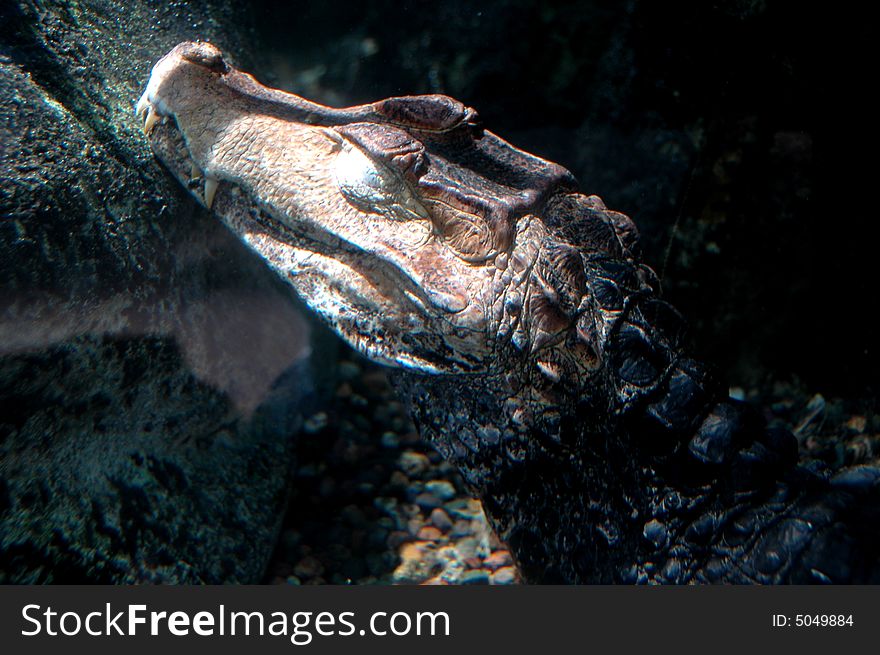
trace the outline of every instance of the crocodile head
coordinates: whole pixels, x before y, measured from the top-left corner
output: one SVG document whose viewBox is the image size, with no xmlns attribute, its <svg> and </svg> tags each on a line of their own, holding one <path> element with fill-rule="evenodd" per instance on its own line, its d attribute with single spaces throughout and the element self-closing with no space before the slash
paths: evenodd
<svg viewBox="0 0 880 655">
<path fill-rule="evenodd" d="M 447 96 L 437 95 L 391 98 L 367 105 L 335 110 L 268 87 L 230 66 L 217 48 L 207 43 L 182 42 L 156 64 L 137 109 L 157 156 L 195 195 L 296 288 L 303 300 L 358 350 L 374 360 L 427 373 L 486 372 L 509 364 L 512 352 L 551 383 L 573 367 L 581 375 L 599 366 L 598 333 L 582 259 L 589 251 L 626 253 L 636 231 L 626 216 L 605 210 L 599 199 L 574 193 L 574 179 L 566 169 L 517 149 L 481 127 L 476 111 Z M 573 245 L 558 235 L 576 224 L 589 243 Z"/>
<path fill-rule="evenodd" d="M 849 553 L 850 536 L 827 537 L 845 508 L 843 491 L 823 500 L 819 483 L 808 475 L 777 484 L 777 473 L 788 471 L 798 452 L 793 436 L 766 429 L 761 418 L 726 398 L 721 385 L 682 347 L 682 317 L 658 298 L 656 278 L 635 254 L 636 229 L 625 215 L 607 210 L 599 198 L 580 194 L 566 169 L 520 151 L 481 127 L 476 112 L 443 95 L 395 98 L 336 110 L 263 86 L 230 66 L 217 48 L 205 43 L 181 43 L 157 63 L 137 110 L 156 154 L 183 184 L 293 286 L 306 303 L 365 356 L 402 369 L 395 377 L 422 431 L 458 468 L 483 501 L 488 516 L 529 579 L 557 581 L 803 581 L 828 553 Z M 864 554 L 875 567 L 876 547 L 869 538 Z M 760 538 L 747 537 L 756 525 L 766 528 Z M 863 579 L 845 572 L 839 580 Z"/>
</svg>

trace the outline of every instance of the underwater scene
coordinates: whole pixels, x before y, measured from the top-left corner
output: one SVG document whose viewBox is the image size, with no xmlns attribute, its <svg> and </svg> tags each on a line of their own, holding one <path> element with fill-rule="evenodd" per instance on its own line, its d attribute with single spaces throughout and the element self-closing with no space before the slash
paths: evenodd
<svg viewBox="0 0 880 655">
<path fill-rule="evenodd" d="M 857 13 L 832 15 L 803 3 L 750 0 L 651 2 L 647 0 L 324 2 L 18 1 L 0 4 L 0 584 L 762 584 L 880 584 L 880 417 L 877 413 L 876 245 L 869 237 L 875 183 L 864 138 L 875 122 L 865 98 L 871 22 Z"/>
</svg>

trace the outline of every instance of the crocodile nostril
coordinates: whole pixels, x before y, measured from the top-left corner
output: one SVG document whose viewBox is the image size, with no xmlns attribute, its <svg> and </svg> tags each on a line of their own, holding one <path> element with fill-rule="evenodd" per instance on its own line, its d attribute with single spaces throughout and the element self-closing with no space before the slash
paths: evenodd
<svg viewBox="0 0 880 655">
<path fill-rule="evenodd" d="M 206 42 L 194 42 L 186 44 L 181 53 L 181 57 L 187 61 L 207 68 L 211 70 L 222 74 L 228 72 L 229 68 L 223 59 L 222 52 L 215 46 Z"/>
</svg>

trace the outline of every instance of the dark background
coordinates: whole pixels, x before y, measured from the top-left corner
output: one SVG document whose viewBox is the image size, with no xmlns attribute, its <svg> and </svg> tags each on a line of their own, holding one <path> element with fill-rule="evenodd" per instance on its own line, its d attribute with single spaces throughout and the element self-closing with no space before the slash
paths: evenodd
<svg viewBox="0 0 880 655">
<path fill-rule="evenodd" d="M 258 77 L 329 104 L 360 103 L 391 95 L 445 92 L 478 109 L 487 127 L 519 146 L 570 167 L 586 191 L 602 196 L 608 205 L 632 215 L 642 232 L 645 258 L 662 277 L 668 298 L 689 318 L 697 351 L 725 371 L 732 383 L 758 387 L 779 380 L 798 382 L 813 391 L 870 399 L 876 386 L 874 244 L 872 237 L 874 168 L 867 139 L 875 122 L 870 115 L 869 18 L 843 5 L 755 0 L 654 2 L 610 0 L 544 3 L 494 0 L 487 2 L 417 2 L 255 3 L 256 27 L 265 57 Z"/>
</svg>

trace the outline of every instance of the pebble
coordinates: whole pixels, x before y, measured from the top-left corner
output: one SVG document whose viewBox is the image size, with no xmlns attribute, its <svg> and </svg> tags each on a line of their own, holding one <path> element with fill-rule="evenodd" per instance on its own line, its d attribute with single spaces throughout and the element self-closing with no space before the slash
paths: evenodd
<svg viewBox="0 0 880 655">
<path fill-rule="evenodd" d="M 391 475 L 388 483 L 391 488 L 398 489 L 403 489 L 407 488 L 409 484 L 409 480 L 405 474 L 400 471 L 394 471 Z"/>
<path fill-rule="evenodd" d="M 491 577 L 491 583 L 494 585 L 509 585 L 515 583 L 517 579 L 517 576 L 515 568 L 511 566 L 507 566 L 500 568 L 493 573 Z"/>
<path fill-rule="evenodd" d="M 464 519 L 457 519 L 450 533 L 450 537 L 463 537 L 472 534 L 471 521 Z"/>
<path fill-rule="evenodd" d="M 398 434 L 392 431 L 387 431 L 382 434 L 381 439 L 381 444 L 384 448 L 391 449 L 395 449 L 399 446 L 400 442 L 400 438 Z"/>
<path fill-rule="evenodd" d="M 426 492 L 418 495 L 415 499 L 415 503 L 420 507 L 427 510 L 431 510 L 442 505 L 442 503 L 440 499 L 432 493 Z"/>
<path fill-rule="evenodd" d="M 398 465 L 403 472 L 410 477 L 419 475 L 425 472 L 430 466 L 430 459 L 424 454 L 412 451 L 407 451 L 402 454 L 398 460 Z"/>
<path fill-rule="evenodd" d="M 469 537 L 465 537 L 456 542 L 456 548 L 462 560 L 477 559 L 480 544 L 478 538 L 471 536 Z"/>
<path fill-rule="evenodd" d="M 482 509 L 479 501 L 471 498 L 457 498 L 446 503 L 444 507 L 452 517 L 463 518 L 471 519 L 482 515 Z"/>
<path fill-rule="evenodd" d="M 318 412 L 304 421 L 303 426 L 303 430 L 308 434 L 313 434 L 318 432 L 325 428 L 328 424 L 329 420 L 328 416 L 326 412 Z"/>
<path fill-rule="evenodd" d="M 324 566 L 316 557 L 310 556 L 306 556 L 299 561 L 294 567 L 294 574 L 300 578 L 312 578 L 320 576 L 324 571 Z"/>
<path fill-rule="evenodd" d="M 417 541 L 411 541 L 408 543 L 404 544 L 400 551 L 400 558 L 403 562 L 407 562 L 421 558 L 425 544 Z"/>
<path fill-rule="evenodd" d="M 430 586 L 446 585 L 450 584 L 439 575 L 437 575 L 421 583 L 421 585 L 426 586 Z"/>
<path fill-rule="evenodd" d="M 460 583 L 464 585 L 485 585 L 489 584 L 490 578 L 489 572 L 484 569 L 474 569 L 464 572 L 461 577 Z"/>
<path fill-rule="evenodd" d="M 433 526 L 424 526 L 417 532 L 417 539 L 428 541 L 440 541 L 443 537 L 442 532 L 437 528 Z"/>
<path fill-rule="evenodd" d="M 484 561 L 482 565 L 491 570 L 495 570 L 512 565 L 512 558 L 510 554 L 507 550 L 497 550 L 489 555 Z"/>
<path fill-rule="evenodd" d="M 377 509 L 391 516 L 395 514 L 398 506 L 398 502 L 397 498 L 390 496 L 380 496 L 373 499 L 373 506 Z"/>
<path fill-rule="evenodd" d="M 432 546 L 431 542 L 419 541 L 405 544 L 400 550 L 401 563 L 394 571 L 392 575 L 392 581 L 399 583 L 413 583 L 420 582 L 429 577 L 433 566 L 432 558 L 428 556 Z"/>
<path fill-rule="evenodd" d="M 418 515 L 410 518 L 407 524 L 407 531 L 412 535 L 416 535 L 420 531 L 424 524 L 424 520 L 422 516 Z"/>
<path fill-rule="evenodd" d="M 453 525 L 453 523 L 447 512 L 443 509 L 438 507 L 438 508 L 433 509 L 430 515 L 430 523 L 443 532 L 449 532 Z"/>
<path fill-rule="evenodd" d="M 425 484 L 426 491 L 442 501 L 448 501 L 454 498 L 457 494 L 455 487 L 449 482 L 445 480 L 431 480 Z"/>
</svg>

